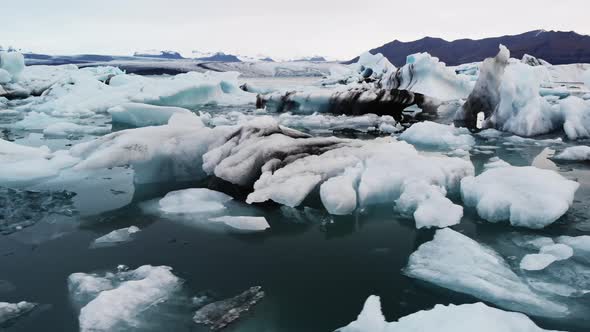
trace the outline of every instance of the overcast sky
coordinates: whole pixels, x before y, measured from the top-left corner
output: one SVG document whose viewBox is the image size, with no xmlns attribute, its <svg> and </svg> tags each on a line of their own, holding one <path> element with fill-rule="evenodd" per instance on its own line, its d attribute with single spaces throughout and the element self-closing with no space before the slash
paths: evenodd
<svg viewBox="0 0 590 332">
<path fill-rule="evenodd" d="M 95 53 L 100 54 L 131 54 L 134 50 L 157 49 L 177 50 L 189 55 L 191 50 L 231 52 L 250 55 L 263 54 L 278 57 L 291 57 L 317 54 L 343 59 L 348 59 L 364 51 L 395 39 L 408 41 L 428 36 L 441 37 L 450 40 L 461 38 L 476 38 L 519 33 L 536 29 L 571 30 L 590 35 L 590 0 L 503 0 L 487 1 L 465 0 L 424 0 L 406 1 L 384 0 L 166 0 L 38 0 L 18 1 L 0 0 L 0 45 L 53 54 Z"/>
</svg>

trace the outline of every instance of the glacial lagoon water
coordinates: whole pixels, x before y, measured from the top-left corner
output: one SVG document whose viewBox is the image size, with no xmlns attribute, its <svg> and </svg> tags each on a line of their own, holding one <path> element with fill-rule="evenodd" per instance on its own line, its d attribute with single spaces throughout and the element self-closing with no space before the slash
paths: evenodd
<svg viewBox="0 0 590 332">
<path fill-rule="evenodd" d="M 145 264 L 171 266 L 174 274 L 183 279 L 183 286 L 169 301 L 154 304 L 143 314 L 146 324 L 133 331 L 208 331 L 206 327 L 197 325 L 191 320 L 195 310 L 191 297 L 204 294 L 216 299 L 232 297 L 252 286 L 262 286 L 266 295 L 260 304 L 226 331 L 288 332 L 333 331 L 355 319 L 370 294 L 380 295 L 385 316 L 391 321 L 438 304 L 478 302 L 477 298 L 453 292 L 406 277 L 402 272 L 411 253 L 434 235 L 433 230 L 416 230 L 413 220 L 399 215 L 391 205 L 375 206 L 349 216 L 331 216 L 324 211 L 318 200 L 307 200 L 308 207 L 293 209 L 270 203 L 253 206 L 238 202 L 231 204 L 226 214 L 264 216 L 271 227 L 263 232 L 248 234 L 234 232 L 222 227 L 206 226 L 204 220 L 158 215 L 150 211 L 150 204 L 170 191 L 185 188 L 204 187 L 224 192 L 238 198 L 244 198 L 246 193 L 213 178 L 197 183 L 170 183 L 155 185 L 133 185 L 133 169 L 119 167 L 89 174 L 72 173 L 29 188 L 36 190 L 67 190 L 77 194 L 69 198 L 57 197 L 52 206 L 72 208 L 68 213 L 43 215 L 40 221 L 21 230 L 0 236 L 0 277 L 9 287 L 0 287 L 0 300 L 8 302 L 29 301 L 41 304 L 36 310 L 6 329 L 10 331 L 78 331 L 78 313 L 68 292 L 67 279 L 72 272 L 112 271 L 121 263 L 133 269 Z M 581 185 L 572 209 L 556 223 L 543 230 L 533 231 L 482 221 L 473 209 L 467 208 L 461 223 L 453 228 L 507 256 L 509 264 L 518 265 L 522 254 L 506 244 L 505 238 L 526 235 L 581 235 L 590 231 L 590 165 L 586 163 L 556 163 L 549 158 L 570 143 L 527 142 L 491 145 L 487 141 L 477 137 L 478 150 L 470 153 L 478 175 L 489 157 L 497 156 L 516 166 L 532 165 L 555 170 L 567 178 L 577 180 Z M 4 128 L 2 136 L 32 146 L 47 145 L 53 148 L 61 148 L 93 137 L 47 139 L 37 132 Z M 89 249 L 93 240 L 114 230 L 133 225 L 141 229 L 133 241 L 112 247 Z M 531 317 L 542 328 L 583 332 L 590 330 L 590 316 L 579 315 L 576 319 L 551 319 Z M 566 280 L 573 284 L 590 284 L 590 267 Z M 206 107 L 200 111 L 256 113 L 253 107 L 222 108 Z M 365 138 L 371 134 L 348 131 L 334 134 Z M 585 295 L 575 300 L 581 307 L 590 306 L 590 296 Z M 99 125 L 109 121 L 101 118 L 88 120 Z M 24 207 L 27 202 L 11 202 Z M 538 139 L 556 138 L 558 134 Z"/>
</svg>

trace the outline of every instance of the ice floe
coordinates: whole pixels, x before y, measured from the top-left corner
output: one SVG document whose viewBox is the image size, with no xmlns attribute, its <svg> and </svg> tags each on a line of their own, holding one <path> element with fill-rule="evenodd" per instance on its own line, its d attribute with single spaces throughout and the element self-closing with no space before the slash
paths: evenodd
<svg viewBox="0 0 590 332">
<path fill-rule="evenodd" d="M 533 321 L 523 314 L 514 312 L 509 312 L 490 307 L 482 303 L 455 305 L 451 304 L 447 306 L 437 304 L 433 309 L 420 311 L 401 318 L 397 321 L 387 322 L 381 310 L 380 297 L 372 295 L 367 299 L 361 312 L 355 321 L 344 327 L 336 330 L 339 332 L 428 332 L 432 331 L 445 332 L 470 332 L 474 331 L 489 332 L 537 332 L 548 331 L 538 327 Z"/>
<path fill-rule="evenodd" d="M 512 271 L 504 259 L 494 251 L 484 246 L 464 235 L 447 228 L 437 231 L 433 240 L 422 245 L 410 256 L 408 264 L 404 271 L 406 275 L 458 292 L 465 293 L 507 309 L 526 313 L 537 316 L 558 317 L 565 317 L 568 313 L 568 307 L 563 304 L 555 302 L 547 297 L 535 293 L 524 280 Z"/>
<path fill-rule="evenodd" d="M 170 118 L 173 114 L 180 113 L 186 114 L 191 112 L 185 108 L 176 107 L 158 106 L 139 103 L 125 103 L 109 109 L 108 112 L 112 117 L 112 124 L 125 125 L 133 127 L 142 127 L 167 124 Z"/>
<path fill-rule="evenodd" d="M 573 254 L 573 249 L 567 245 L 559 243 L 560 244 L 552 244 L 541 247 L 539 254 L 529 254 L 523 257 L 521 261 L 520 266 L 523 270 L 536 271 L 544 269 L 552 263 L 558 261 L 564 260 L 570 258 Z"/>
<path fill-rule="evenodd" d="M 49 148 L 45 146 L 39 147 L 32 147 L 26 146 L 0 139 L 0 184 L 5 185 L 23 185 L 38 180 L 49 178 L 57 175 L 64 169 L 72 166 L 79 160 L 73 157 L 66 151 L 61 151 L 51 152 Z"/>
<path fill-rule="evenodd" d="M 399 138 L 412 144 L 425 147 L 434 148 L 439 148 L 453 150 L 455 149 L 470 150 L 473 145 L 475 145 L 475 140 L 467 128 L 458 128 L 452 125 L 441 124 L 429 121 L 425 121 L 414 124 L 400 135 Z"/>
<path fill-rule="evenodd" d="M 225 203 L 233 199 L 232 197 L 223 193 L 204 188 L 194 188 L 170 192 L 163 198 L 159 200 L 159 206 L 160 210 L 166 213 L 206 213 L 217 212 L 225 209 Z"/>
<path fill-rule="evenodd" d="M 109 233 L 94 240 L 90 246 L 92 248 L 99 248 L 113 246 L 118 245 L 118 244 L 131 241 L 133 238 L 134 234 L 138 233 L 141 230 L 136 226 L 131 226 L 129 227 L 123 228 L 115 230 Z"/>
<path fill-rule="evenodd" d="M 169 299 L 172 294 L 180 287 L 182 281 L 171 272 L 172 268 L 165 266 L 155 266 L 145 265 L 133 270 L 122 270 L 100 274 L 75 273 L 70 275 L 68 279 L 68 286 L 71 298 L 75 305 L 80 307 L 79 321 L 80 331 L 115 331 L 124 330 L 132 327 L 137 328 L 149 322 L 149 316 L 145 313 L 149 309 Z"/>
<path fill-rule="evenodd" d="M 590 146 L 575 146 L 573 147 L 569 147 L 565 149 L 561 152 L 554 156 L 553 159 L 563 160 L 576 161 L 583 161 L 590 160 Z"/>
<path fill-rule="evenodd" d="M 11 321 L 13 321 L 21 316 L 26 314 L 33 310 L 38 304 L 22 301 L 21 302 L 15 303 L 0 302 L 0 327 L 5 326 L 5 324 L 10 324 Z"/>
<path fill-rule="evenodd" d="M 264 217 L 246 216 L 221 216 L 223 217 L 210 218 L 209 220 L 213 222 L 217 222 L 222 223 L 236 230 L 247 232 L 252 232 L 263 231 L 271 227 L 270 226 Z"/>
<path fill-rule="evenodd" d="M 480 217 L 490 222 L 509 221 L 512 225 L 537 229 L 542 228 L 552 223 L 565 214 L 573 203 L 574 195 L 579 186 L 577 182 L 566 179 L 555 171 L 541 169 L 534 167 L 517 167 L 497 162 L 489 165 L 485 171 L 476 177 L 467 177 L 461 180 L 461 195 L 466 206 L 475 207 Z"/>
</svg>

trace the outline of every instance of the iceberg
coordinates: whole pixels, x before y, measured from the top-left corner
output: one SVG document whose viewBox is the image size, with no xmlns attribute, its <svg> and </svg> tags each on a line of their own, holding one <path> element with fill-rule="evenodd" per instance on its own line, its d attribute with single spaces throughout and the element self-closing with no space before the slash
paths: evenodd
<svg viewBox="0 0 590 332">
<path fill-rule="evenodd" d="M 561 152 L 553 157 L 553 159 L 561 160 L 574 161 L 586 161 L 590 160 L 590 146 L 575 146 L 573 147 L 569 147 L 565 149 Z"/>
<path fill-rule="evenodd" d="M 421 94 L 441 101 L 445 101 L 465 98 L 469 95 L 473 88 L 473 82 L 468 76 L 456 73 L 452 68 L 448 68 L 443 62 L 427 53 L 417 53 L 408 56 L 405 65 L 395 71 L 390 71 L 385 74 L 380 82 L 381 86 L 386 89 L 395 89 L 406 90 Z"/>
<path fill-rule="evenodd" d="M 453 150 L 455 149 L 470 150 L 473 145 L 475 145 L 475 140 L 468 129 L 464 128 L 458 128 L 453 125 L 449 125 L 441 124 L 429 121 L 425 121 L 414 124 L 403 132 L 398 138 L 414 145 L 432 148 L 439 148 Z"/>
<path fill-rule="evenodd" d="M 64 169 L 72 166 L 79 160 L 66 152 L 68 151 L 60 151 L 52 152 L 47 146 L 37 147 L 32 147 L 21 145 L 1 139 L 0 140 L 0 184 L 5 185 L 20 186 L 58 175 Z"/>
<path fill-rule="evenodd" d="M 22 301 L 21 302 L 15 303 L 0 302 L 0 326 L 4 326 L 9 325 L 13 321 L 22 316 L 32 311 L 38 304 Z"/>
<path fill-rule="evenodd" d="M 104 274 L 73 273 L 68 278 L 68 288 L 74 304 L 81 307 L 79 317 L 80 332 L 124 330 L 133 327 L 138 327 L 150 320 L 144 311 L 165 301 L 180 287 L 182 281 L 171 272 L 172 268 L 165 266 L 155 266 L 145 265 L 134 270 L 126 271 L 108 272 Z"/>
<path fill-rule="evenodd" d="M 563 120 L 563 129 L 569 139 L 574 140 L 590 137 L 590 101 L 579 98 L 577 97 L 571 96 L 559 102 L 561 109 Z"/>
<path fill-rule="evenodd" d="M 520 267 L 525 270 L 534 271 L 538 271 L 544 269 L 548 266 L 554 262 L 564 260 L 570 258 L 573 254 L 573 249 L 567 245 L 559 243 L 560 244 L 552 244 L 541 247 L 539 254 L 529 254 L 523 257 L 520 264 Z"/>
<path fill-rule="evenodd" d="M 209 326 L 211 330 L 215 331 L 223 329 L 237 320 L 245 313 L 251 310 L 258 302 L 262 300 L 265 294 L 261 286 L 254 286 L 234 297 L 208 304 L 196 311 L 193 317 L 193 321 L 198 324 L 203 324 Z"/>
<path fill-rule="evenodd" d="M 192 112 L 184 108 L 176 107 L 156 106 L 147 104 L 137 103 L 125 103 L 109 109 L 108 112 L 112 117 L 112 124 L 123 125 L 134 127 L 143 127 L 161 125 L 166 125 L 173 114 L 180 113 L 187 114 Z"/>
<path fill-rule="evenodd" d="M 437 230 L 433 240 L 422 245 L 410 257 L 404 272 L 407 276 L 425 281 L 454 291 L 471 295 L 480 299 L 510 310 L 518 311 L 537 316 L 552 317 L 564 317 L 568 315 L 568 310 L 567 306 L 553 301 L 534 292 L 527 283 L 511 270 L 505 260 L 494 251 L 459 233 L 448 228 Z"/>
<path fill-rule="evenodd" d="M 109 233 L 94 240 L 90 247 L 91 248 L 99 248 L 113 246 L 122 243 L 131 241 L 133 239 L 133 235 L 141 230 L 135 226 L 131 226 L 129 227 L 116 230 Z"/>
<path fill-rule="evenodd" d="M 160 199 L 159 204 L 160 210 L 166 213 L 206 213 L 217 212 L 225 209 L 225 203 L 233 199 L 232 197 L 220 192 L 215 191 L 204 188 L 194 188 L 192 189 L 188 189 L 169 192 L 164 198 Z"/>
<path fill-rule="evenodd" d="M 25 67 L 24 58 L 22 54 L 17 52 L 12 52 L 0 51 L 0 84 L 15 82 L 19 80 L 21 74 Z"/>
<path fill-rule="evenodd" d="M 372 295 L 366 301 L 362 310 L 357 319 L 346 326 L 335 331 L 338 332 L 428 332 L 432 331 L 443 332 L 470 332 L 474 331 L 489 332 L 538 332 L 549 331 L 540 328 L 530 319 L 522 313 L 508 312 L 488 306 L 480 302 L 471 304 L 455 305 L 451 304 L 446 306 L 440 304 L 429 310 L 420 311 L 401 318 L 397 321 L 387 322 L 381 310 L 380 297 Z"/>
<path fill-rule="evenodd" d="M 77 144 L 70 149 L 70 154 L 82 160 L 74 166 L 74 170 L 89 170 L 131 165 L 135 171 L 135 183 L 152 183 L 170 180 L 190 180 L 201 179 L 206 176 L 201 168 L 203 155 L 214 142 L 224 136 L 224 128 L 216 128 L 218 135 L 212 134 L 211 129 L 206 128 L 198 116 L 193 114 L 174 114 L 170 119 L 167 125 L 124 130 L 109 134 L 88 142 Z"/>
<path fill-rule="evenodd" d="M 486 165 L 488 169 L 476 177 L 466 177 L 461 180 L 461 195 L 466 206 L 475 207 L 480 217 L 491 222 L 508 221 L 514 226 L 526 227 L 536 229 L 542 228 L 554 222 L 568 211 L 573 203 L 575 193 L 579 186 L 577 182 L 566 179 L 554 171 L 541 169 L 532 166 L 526 167 L 515 167 L 504 162 Z"/>
<path fill-rule="evenodd" d="M 240 216 L 223 216 L 221 217 L 211 218 L 208 220 L 215 222 L 219 222 L 224 224 L 238 231 L 251 232 L 263 231 L 271 227 L 270 226 L 264 217 Z"/>
</svg>

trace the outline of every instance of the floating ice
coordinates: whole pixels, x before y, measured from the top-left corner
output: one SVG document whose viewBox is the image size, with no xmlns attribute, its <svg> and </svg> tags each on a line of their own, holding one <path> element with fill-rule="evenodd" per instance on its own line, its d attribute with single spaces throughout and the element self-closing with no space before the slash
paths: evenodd
<svg viewBox="0 0 590 332">
<path fill-rule="evenodd" d="M 83 134 L 92 135 L 103 135 L 108 133 L 112 130 L 108 127 L 91 126 L 81 125 L 69 122 L 59 122 L 57 123 L 51 124 L 43 130 L 43 134 L 48 137 L 67 137 L 71 135 L 85 135 Z"/>
<path fill-rule="evenodd" d="M 542 270 L 551 264 L 556 261 L 564 260 L 570 258 L 573 254 L 573 249 L 565 244 L 552 244 L 541 247 L 539 254 L 528 254 L 521 260 L 520 267 L 525 270 L 534 271 Z"/>
<path fill-rule="evenodd" d="M 526 283 L 512 271 L 502 257 L 492 250 L 453 230 L 446 228 L 437 231 L 433 240 L 422 245 L 410 256 L 409 261 L 404 273 L 410 277 L 420 279 L 454 291 L 468 294 L 510 310 L 519 311 L 538 316 L 561 317 L 568 315 L 568 307 L 552 301 L 533 292 Z"/>
<path fill-rule="evenodd" d="M 212 331 L 221 330 L 238 319 L 246 312 L 247 312 L 261 300 L 265 294 L 261 286 L 254 286 L 234 297 L 208 304 L 196 311 L 193 317 L 193 321 L 198 324 L 203 324 L 209 326 Z"/>
<path fill-rule="evenodd" d="M 565 149 L 557 155 L 552 158 L 562 160 L 579 161 L 583 161 L 590 160 L 590 146 L 576 146 L 574 147 L 569 147 Z"/>
<path fill-rule="evenodd" d="M 586 235 L 573 237 L 569 236 L 561 236 L 556 239 L 556 242 L 567 245 L 573 249 L 575 256 L 585 258 L 590 262 L 590 236 Z"/>
<path fill-rule="evenodd" d="M 399 138 L 412 144 L 432 148 L 440 148 L 452 150 L 457 149 L 470 150 L 473 145 L 475 145 L 475 140 L 471 135 L 468 129 L 464 128 L 458 128 L 451 125 L 446 125 L 428 121 L 425 121 L 414 124 L 400 135 Z"/>
<path fill-rule="evenodd" d="M 250 232 L 263 231 L 271 227 L 270 226 L 264 217 L 240 216 L 223 216 L 221 217 L 211 218 L 208 220 L 215 222 L 219 222 L 224 224 L 232 228 L 237 230 Z"/>
<path fill-rule="evenodd" d="M 18 81 L 22 72 L 25 68 L 24 59 L 23 55 L 17 52 L 10 52 L 0 51 L 0 71 L 3 71 L 0 74 L 0 84 Z"/>
<path fill-rule="evenodd" d="M 572 96 L 558 102 L 561 108 L 563 120 L 563 128 L 568 138 L 573 140 L 590 137 L 590 101 Z"/>
<path fill-rule="evenodd" d="M 38 304 L 22 301 L 21 302 L 15 303 L 0 302 L 0 326 L 7 324 L 21 316 L 26 314 L 34 309 Z"/>
<path fill-rule="evenodd" d="M 149 318 L 144 312 L 154 306 L 166 301 L 181 284 L 181 280 L 172 273 L 170 267 L 144 265 L 135 270 L 127 271 L 109 272 L 101 275 L 97 274 L 75 273 L 70 275 L 68 279 L 68 286 L 70 294 L 75 304 L 81 306 L 79 317 L 80 331 L 106 331 L 125 330 L 131 327 L 138 327 L 145 323 Z"/>
<path fill-rule="evenodd" d="M 490 307 L 480 302 L 472 304 L 455 305 L 451 304 L 447 306 L 437 304 L 433 309 L 420 311 L 401 318 L 397 321 L 387 323 L 381 309 L 380 298 L 376 296 L 370 296 L 366 301 L 362 310 L 357 319 L 345 327 L 338 329 L 337 332 L 429 332 L 433 331 L 442 332 L 470 332 L 474 331 L 489 332 L 537 332 L 548 331 L 540 328 L 524 314 L 504 311 Z"/>
<path fill-rule="evenodd" d="M 427 53 L 417 53 L 408 56 L 405 65 L 396 71 L 390 71 L 382 78 L 381 85 L 386 89 L 400 89 L 420 93 L 437 99 L 441 101 L 452 100 L 467 97 L 473 88 L 473 82 L 468 76 L 457 74 L 453 69 L 449 68 L 437 58 Z"/>
<path fill-rule="evenodd" d="M 131 165 L 135 172 L 135 182 L 140 183 L 151 183 L 172 180 L 182 180 L 199 179 L 205 176 L 201 168 L 203 155 L 212 143 L 224 136 L 224 128 L 216 128 L 218 134 L 212 134 L 211 129 L 205 127 L 199 117 L 193 114 L 174 114 L 167 125 L 124 130 L 106 135 L 94 140 L 73 146 L 70 150 L 70 154 L 83 160 L 73 168 L 77 170 L 85 170 Z"/>
<path fill-rule="evenodd" d="M 90 247 L 92 248 L 96 248 L 112 246 L 125 242 L 129 242 L 133 239 L 133 235 L 141 230 L 135 226 L 131 226 L 129 227 L 115 230 L 105 235 L 94 240 Z"/>
<path fill-rule="evenodd" d="M 43 179 L 58 175 L 62 169 L 70 167 L 76 163 L 78 159 L 69 155 L 66 151 L 57 151 L 52 153 L 49 148 L 45 146 L 39 147 L 29 147 L 0 139 L 0 183 L 4 185 L 21 185 Z"/>
<path fill-rule="evenodd" d="M 109 109 L 108 111 L 111 115 L 113 124 L 121 124 L 134 127 L 142 127 L 167 124 L 172 114 L 181 113 L 187 114 L 192 112 L 184 108 L 176 107 L 156 106 L 147 104 L 135 103 L 126 103 Z"/>
<path fill-rule="evenodd" d="M 160 210 L 167 213 L 202 213 L 217 212 L 225 209 L 225 203 L 233 199 L 232 197 L 220 192 L 215 191 L 204 188 L 195 188 L 191 189 L 187 189 L 170 192 L 163 198 L 159 202 Z"/>
<path fill-rule="evenodd" d="M 495 167 L 490 167 L 477 177 L 466 177 L 461 182 L 461 193 L 466 206 L 476 207 L 478 213 L 483 219 L 493 222 L 509 220 L 512 225 L 537 229 L 542 228 L 552 223 L 565 214 L 573 203 L 574 195 L 579 186 L 577 182 L 566 179 L 554 171 L 541 169 L 534 167 L 515 167 L 502 162 Z"/>
</svg>

